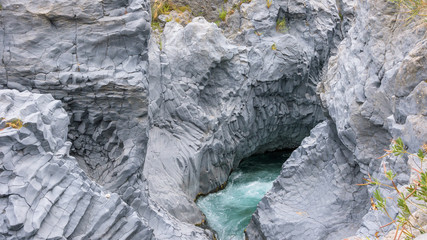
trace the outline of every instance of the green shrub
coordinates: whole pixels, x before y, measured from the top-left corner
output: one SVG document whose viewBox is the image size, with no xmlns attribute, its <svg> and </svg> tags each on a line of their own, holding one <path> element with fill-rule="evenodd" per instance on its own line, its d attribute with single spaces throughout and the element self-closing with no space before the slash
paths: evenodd
<svg viewBox="0 0 427 240">
<path fill-rule="evenodd" d="M 405 20 L 410 21 L 416 17 L 419 16 L 426 22 L 427 22 L 427 0 L 389 0 L 392 2 L 398 5 L 400 9 L 400 11 L 404 13 L 410 15 Z"/>
<path fill-rule="evenodd" d="M 4 128 L 0 128 L 0 131 L 6 128 L 10 127 L 15 129 L 19 129 L 23 127 L 24 125 L 23 121 L 19 119 L 15 118 L 12 119 L 8 120 L 5 121 L 5 123 Z M 2 117 L 1 119 L 0 117 L 0 120 L 1 122 L 5 120 L 6 119 Z"/>
<path fill-rule="evenodd" d="M 286 25 L 286 19 L 284 18 L 282 19 L 278 19 L 276 23 L 276 30 L 277 32 L 284 33 L 288 31 L 288 29 Z"/>
<path fill-rule="evenodd" d="M 275 43 L 273 43 L 271 47 L 272 50 L 276 51 L 277 49 L 277 47 Z"/>
<path fill-rule="evenodd" d="M 427 231 L 421 227 L 417 225 L 414 221 L 413 213 L 419 209 L 425 213 L 427 210 L 427 170 L 424 171 L 422 166 L 427 152 L 427 144 L 423 144 L 423 145 L 416 154 L 407 152 L 406 147 L 403 143 L 402 139 L 400 138 L 394 140 L 390 149 L 385 151 L 388 153 L 381 157 L 380 158 L 390 155 L 399 156 L 410 155 L 420 160 L 419 169 L 414 169 L 417 173 L 416 180 L 414 180 L 410 183 L 405 192 L 401 192 L 397 187 L 394 181 L 396 174 L 389 170 L 387 170 L 384 164 L 384 174 L 387 179 L 391 181 L 391 185 L 382 183 L 377 179 L 370 177 L 366 179 L 367 183 L 358 185 L 373 185 L 379 187 L 375 190 L 373 198 L 377 201 L 371 203 L 374 210 L 380 210 L 392 221 L 382 227 L 388 226 L 394 224 L 396 228 L 394 239 L 400 239 L 404 235 L 405 239 L 414 239 L 416 231 L 422 234 Z M 399 213 L 396 219 L 391 217 L 387 210 L 386 203 L 386 198 L 382 196 L 379 188 L 380 186 L 392 189 L 399 196 L 396 203 L 399 209 Z M 415 211 L 411 211 L 411 209 L 415 209 Z"/>
<path fill-rule="evenodd" d="M 219 18 L 223 21 L 225 21 L 227 13 L 228 12 L 223 9 L 225 8 L 221 8 L 221 11 L 219 13 Z"/>
<path fill-rule="evenodd" d="M 151 26 L 154 31 L 156 29 L 163 33 L 163 25 L 158 18 L 161 15 L 167 15 L 171 13 L 169 12 L 175 11 L 177 12 L 179 16 L 181 16 L 187 11 L 191 13 L 192 11 L 190 7 L 186 5 L 184 6 L 179 6 L 175 4 L 174 4 L 172 0 L 155 0 L 151 8 L 152 17 Z M 168 17 L 167 19 L 166 17 L 166 22 L 170 22 L 170 21 L 174 20 L 177 22 L 181 22 L 181 18 L 177 18 L 173 19 L 172 17 Z"/>
</svg>

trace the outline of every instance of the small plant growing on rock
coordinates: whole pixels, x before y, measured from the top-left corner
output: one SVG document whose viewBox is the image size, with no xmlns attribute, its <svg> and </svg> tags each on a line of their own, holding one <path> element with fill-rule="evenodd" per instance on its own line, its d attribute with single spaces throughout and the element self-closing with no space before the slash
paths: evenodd
<svg viewBox="0 0 427 240">
<path fill-rule="evenodd" d="M 23 124 L 22 120 L 15 118 L 13 118 L 13 119 L 5 121 L 4 126 L 3 126 L 3 122 L 0 126 L 2 126 L 4 127 L 0 127 L 0 131 L 6 128 L 10 127 L 15 129 L 19 129 L 23 127 L 24 126 L 24 122 Z M 4 118 L 0 118 L 0 121 L 2 122 L 6 119 Z"/>
<path fill-rule="evenodd" d="M 151 25 L 152 29 L 155 30 L 159 30 L 159 32 L 162 32 L 163 30 L 161 27 L 159 22 L 152 22 Z"/>
<path fill-rule="evenodd" d="M 416 180 L 414 180 L 406 187 L 406 191 L 400 191 L 393 180 L 397 175 L 390 170 L 387 170 L 384 164 L 384 175 L 392 184 L 385 184 L 376 179 L 369 176 L 369 179 L 365 179 L 367 183 L 358 185 L 372 185 L 380 187 L 381 186 L 391 189 L 398 194 L 397 205 L 399 209 L 399 213 L 396 219 L 392 218 L 387 210 L 386 202 L 386 198 L 382 196 L 379 188 L 375 190 L 374 194 L 375 204 L 371 198 L 371 203 L 374 210 L 380 210 L 385 213 L 391 222 L 381 227 L 385 227 L 394 224 L 396 228 L 394 240 L 399 239 L 404 235 L 406 239 L 414 239 L 417 234 L 422 234 L 426 232 L 426 230 L 416 222 L 415 212 L 419 211 L 426 215 L 427 207 L 427 170 L 424 171 L 422 166 L 427 152 L 427 144 L 423 144 L 423 145 L 416 154 L 407 152 L 406 148 L 400 137 L 392 142 L 391 150 L 384 150 L 388 153 L 380 158 L 390 155 L 398 156 L 409 155 L 417 158 L 420 162 L 419 169 L 412 169 L 417 172 Z"/>
<path fill-rule="evenodd" d="M 277 49 L 276 43 L 273 43 L 271 47 L 272 50 L 276 51 Z"/>
<path fill-rule="evenodd" d="M 404 13 L 409 15 L 406 19 L 406 21 L 410 21 L 413 19 L 417 16 L 421 16 L 426 23 L 427 21 L 427 1 L 425 0 L 389 0 L 392 2 L 398 5 L 400 9 L 400 11 Z"/>
<path fill-rule="evenodd" d="M 276 31 L 280 33 L 284 33 L 288 31 L 288 29 L 286 25 L 286 19 L 284 18 L 282 19 L 278 19 L 276 23 Z"/>
<path fill-rule="evenodd" d="M 266 4 L 267 8 L 270 8 L 272 4 L 272 0 L 266 0 Z"/>
<path fill-rule="evenodd" d="M 170 16 L 166 18 L 166 22 L 171 22 L 169 21 L 174 20 L 179 23 L 184 22 L 180 20 L 185 18 L 184 16 L 183 18 L 185 12 L 189 12 L 191 16 L 191 9 L 188 5 L 183 6 L 179 6 L 176 4 L 174 4 L 172 0 L 155 0 L 153 1 L 151 10 L 152 16 L 151 26 L 153 30 L 157 29 L 160 33 L 163 32 L 164 22 L 163 24 L 159 18 L 160 15 L 167 15 L 171 14 L 171 12 L 175 11 L 178 16 L 177 18 L 176 16 L 172 17 Z"/>
<path fill-rule="evenodd" d="M 225 21 L 227 14 L 227 10 L 226 12 L 222 6 L 220 13 L 219 11 L 219 18 L 223 21 Z"/>
</svg>

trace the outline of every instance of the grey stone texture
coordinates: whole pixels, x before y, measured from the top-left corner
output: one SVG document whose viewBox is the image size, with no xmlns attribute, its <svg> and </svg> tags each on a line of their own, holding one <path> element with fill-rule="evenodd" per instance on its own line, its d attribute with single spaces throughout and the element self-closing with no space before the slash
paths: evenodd
<svg viewBox="0 0 427 240">
<path fill-rule="evenodd" d="M 133 208 L 128 205 L 115 193 L 110 193 L 88 178 L 79 166 L 75 158 L 69 155 L 71 143 L 67 141 L 69 118 L 60 101 L 54 100 L 52 96 L 14 90 L 0 90 L 0 115 L 7 119 L 20 118 L 24 123 L 24 127 L 17 129 L 9 127 L 0 131 L 0 209 L 2 213 L 0 217 L 0 239 L 155 239 L 152 230 L 144 219 L 140 218 Z"/>
<path fill-rule="evenodd" d="M 148 56 L 147 47 L 150 30 L 150 17 L 148 2 L 143 0 L 125 1 L 1 1 L 1 44 L 2 62 L 0 66 L 0 87 L 52 94 L 54 98 L 62 101 L 71 118 L 68 137 L 73 143 L 71 151 L 91 178 L 113 190 L 117 189 L 128 179 L 132 177 L 140 166 L 145 154 L 145 148 L 132 149 L 135 144 L 146 145 L 147 104 L 146 76 Z"/>
<path fill-rule="evenodd" d="M 230 40 L 225 37 L 220 28 L 202 18 L 195 18 L 184 27 L 173 21 L 167 23 L 159 44 L 151 40 L 149 55 L 149 136 L 143 174 L 147 180 L 150 197 L 172 215 L 183 221 L 191 223 L 201 222 L 203 218 L 194 201 L 198 194 L 214 191 L 226 181 L 231 170 L 237 166 L 240 160 L 253 154 L 285 147 L 297 147 L 305 136 L 309 135 L 309 130 L 324 119 L 315 91 L 320 78 L 320 72 L 340 38 L 337 32 L 341 27 L 337 9 L 328 7 L 332 2 L 325 1 L 323 5 L 314 2 L 307 6 L 301 5 L 288 7 L 288 1 L 275 1 L 275 7 L 266 8 L 265 1 L 255 0 L 250 3 L 242 5 L 248 15 L 253 27 L 242 31 L 239 36 Z M 276 32 L 276 19 L 279 15 L 288 17 L 288 32 Z M 309 15 L 297 15 L 298 11 L 307 11 Z M 254 31 L 264 31 L 259 37 Z M 265 17 L 259 19 L 257 14 L 261 14 Z"/>
<path fill-rule="evenodd" d="M 426 27 L 419 19 L 408 23 L 403 20 L 405 16 L 399 13 L 396 5 L 389 2 L 355 1 L 354 10 L 355 19 L 345 38 L 338 47 L 337 54 L 330 58 L 318 90 L 328 121 L 323 133 L 333 130 L 334 134 L 329 134 L 328 141 L 319 139 L 319 126 L 312 131 L 312 135 L 304 140 L 302 145 L 294 152 L 289 161 L 284 164 L 281 174 L 270 191 L 260 203 L 247 230 L 248 239 L 340 239 L 347 236 L 356 235 L 363 238 L 373 237 L 377 231 L 383 237 L 391 228 L 379 228 L 391 221 L 379 211 L 372 210 L 367 202 L 375 188 L 371 187 L 363 190 L 357 190 L 357 195 L 347 195 L 355 190 L 354 183 L 365 183 L 358 176 L 368 177 L 368 174 L 385 182 L 383 174 L 383 164 L 399 176 L 395 179 L 398 184 L 407 184 L 409 177 L 409 168 L 406 158 L 390 158 L 378 159 L 390 145 L 390 140 L 401 137 L 410 152 L 416 152 L 427 139 L 427 111 L 426 52 L 427 48 Z M 388 208 L 391 216 L 396 216 L 396 193 L 382 188 L 381 192 L 388 200 Z M 336 174 L 337 169 L 348 169 L 352 167 L 351 173 L 343 180 L 330 179 Z M 320 173 L 315 169 L 326 160 L 331 167 L 324 167 Z M 296 209 L 308 209 L 307 214 L 302 216 L 295 215 Z M 329 155 L 336 150 L 344 154 Z M 335 195 L 343 187 L 346 192 Z M 355 215 L 348 210 L 358 209 Z M 326 178 L 326 183 L 318 185 L 317 181 L 323 182 Z M 341 232 L 334 232 L 338 225 Z M 303 170 L 306 165 L 308 170 Z M 367 212 L 365 216 L 360 215 Z"/>
<path fill-rule="evenodd" d="M 334 239 L 349 235 L 369 236 L 376 233 L 381 216 L 369 210 L 368 195 L 373 189 L 355 186 L 367 173 L 379 177 L 381 161 L 375 161 L 392 138 L 401 136 L 412 152 L 426 139 L 426 67 L 427 45 L 424 26 L 397 20 L 395 5 L 384 2 L 315 0 L 303 1 L 275 0 L 268 9 L 265 0 L 255 0 L 243 4 L 218 27 L 199 16 L 184 27 L 173 21 L 167 23 L 161 36 L 152 37 L 150 31 L 150 8 L 148 0 L 64 1 L 0 0 L 0 89 L 15 89 L 21 91 L 1 90 L 1 113 L 7 118 L 20 117 L 28 124 L 20 130 L 8 129 L 0 132 L 1 182 L 0 207 L 4 212 L 0 230 L 6 239 L 24 238 L 151 239 L 212 239 L 213 232 L 194 226 L 205 219 L 193 201 L 198 195 L 214 191 L 226 181 L 229 174 L 243 158 L 270 150 L 297 147 L 307 137 L 285 165 L 273 188 L 261 202 L 247 230 L 248 239 Z M 409 177 L 406 162 L 387 158 L 386 163 L 400 174 L 399 183 L 404 184 Z M 207 1 L 199 7 L 217 6 L 207 15 L 214 17 L 219 1 Z M 286 29 L 277 29 L 277 21 L 286 20 Z M 225 7 L 239 2 L 230 0 Z"/>
<path fill-rule="evenodd" d="M 349 233 L 354 232 L 359 228 L 361 219 L 367 212 L 366 207 L 369 203 L 368 191 L 365 187 L 355 185 L 362 182 L 363 175 L 360 171 L 354 155 L 342 145 L 336 135 L 333 122 L 322 122 L 313 129 L 310 136 L 304 139 L 299 148 L 295 150 L 283 166 L 280 175 L 274 183 L 272 188 L 261 201 L 246 231 L 246 236 L 250 239 L 344 239 Z"/>
<path fill-rule="evenodd" d="M 102 185 L 105 191 L 115 193 L 138 213 L 139 217 L 146 218 L 152 228 L 165 238 L 178 239 L 202 239 L 210 234 L 192 225 L 182 223 L 170 216 L 149 200 L 146 181 L 142 173 L 148 139 L 148 41 L 150 37 L 150 21 L 149 2 L 144 0 L 124 1 L 9 1 L 5 0 L 0 2 L 2 6 L 0 13 L 0 49 L 2 61 L 0 65 L 0 88 L 10 88 L 22 91 L 27 90 L 37 93 L 50 93 L 56 99 L 61 100 L 70 118 L 68 140 L 72 142 L 71 153 L 76 159 L 86 175 L 95 183 Z M 51 141 L 48 135 L 45 141 Z"/>
</svg>

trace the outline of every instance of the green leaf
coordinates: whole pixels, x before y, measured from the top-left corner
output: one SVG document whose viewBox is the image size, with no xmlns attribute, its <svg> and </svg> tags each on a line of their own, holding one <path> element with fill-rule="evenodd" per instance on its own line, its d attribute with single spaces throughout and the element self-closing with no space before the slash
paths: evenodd
<svg viewBox="0 0 427 240">
<path fill-rule="evenodd" d="M 420 160 L 423 161 L 424 157 L 424 152 L 420 149 L 419 148 L 418 153 L 417 155 Z"/>
<path fill-rule="evenodd" d="M 404 145 L 402 140 L 400 137 L 396 139 L 396 144 L 402 148 L 402 150 Z"/>
<path fill-rule="evenodd" d="M 407 205 L 405 198 L 405 197 L 402 193 L 401 198 L 398 198 L 398 206 L 401 210 L 401 214 L 406 220 L 411 214 L 411 212 L 408 206 Z"/>
<path fill-rule="evenodd" d="M 405 153 L 405 145 L 404 145 L 402 140 L 400 137 L 398 138 L 394 141 L 394 143 L 392 147 L 392 152 L 394 155 L 395 156 L 399 156 Z"/>
<path fill-rule="evenodd" d="M 390 170 L 389 169 L 386 173 L 386 177 L 391 181 L 395 178 L 396 174 L 395 174 Z"/>
<path fill-rule="evenodd" d="M 379 189 L 376 189 L 375 193 L 374 191 L 374 197 L 377 201 L 376 204 L 379 209 L 383 211 L 385 211 L 386 207 L 386 202 L 385 198 L 382 197 L 380 193 Z"/>
</svg>

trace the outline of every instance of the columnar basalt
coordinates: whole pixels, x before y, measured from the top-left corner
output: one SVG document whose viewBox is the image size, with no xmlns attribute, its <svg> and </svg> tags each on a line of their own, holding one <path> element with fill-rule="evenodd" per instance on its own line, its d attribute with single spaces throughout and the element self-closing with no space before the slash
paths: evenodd
<svg viewBox="0 0 427 240">
<path fill-rule="evenodd" d="M 118 194 L 105 191 L 102 187 L 90 180 L 78 165 L 76 160 L 68 154 L 72 143 L 67 141 L 69 119 L 60 101 L 54 100 L 52 96 L 14 90 L 0 90 L 0 115 L 7 119 L 18 118 L 24 122 L 24 127 L 19 129 L 9 128 L 2 129 L 0 133 L 0 179 L 1 183 L 0 192 L 0 209 L 2 213 L 0 217 L 1 226 L 0 233 L 3 239 L 51 239 L 66 238 L 71 239 L 78 238 L 101 239 L 154 239 L 153 230 L 148 226 L 146 221 L 140 218 L 132 207 L 126 204 Z"/>
</svg>

